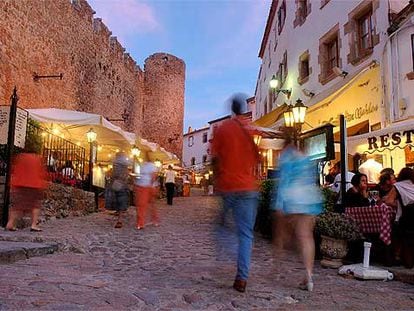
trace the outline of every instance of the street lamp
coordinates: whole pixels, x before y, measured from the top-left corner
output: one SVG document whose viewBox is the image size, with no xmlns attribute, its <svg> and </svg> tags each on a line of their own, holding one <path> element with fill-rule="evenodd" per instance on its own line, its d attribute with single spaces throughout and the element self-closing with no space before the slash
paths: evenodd
<svg viewBox="0 0 414 311">
<path fill-rule="evenodd" d="M 135 174 L 136 157 L 138 157 L 139 156 L 141 151 L 139 149 L 136 145 L 133 145 L 132 149 L 131 147 L 131 152 L 133 160 L 133 165 L 132 163 L 133 169 L 133 173 Z"/>
<path fill-rule="evenodd" d="M 162 162 L 158 159 L 157 159 L 154 161 L 154 165 L 158 168 L 160 168 L 162 166 Z"/>
<path fill-rule="evenodd" d="M 86 133 L 87 139 L 88 142 L 90 147 L 89 164 L 89 190 L 92 191 L 93 175 L 93 145 L 96 140 L 97 136 L 97 133 L 92 129 L 94 128 L 90 128 L 90 130 Z"/>
<path fill-rule="evenodd" d="M 304 122 L 307 108 L 303 103 L 301 99 L 297 99 L 295 106 L 292 109 L 293 116 L 294 120 L 294 123 L 301 126 Z"/>
<path fill-rule="evenodd" d="M 262 137 L 260 134 L 259 134 L 254 134 L 253 137 L 254 142 L 258 147 L 261 141 Z"/>
<path fill-rule="evenodd" d="M 288 128 L 293 130 L 293 137 L 295 145 L 297 144 L 297 135 L 301 132 L 301 128 L 305 120 L 305 117 L 307 108 L 303 103 L 301 99 L 297 99 L 296 104 L 293 106 L 290 105 L 288 109 L 284 114 L 285 126 Z"/>
<path fill-rule="evenodd" d="M 281 92 L 286 95 L 288 99 L 290 98 L 292 91 L 291 89 L 278 89 L 279 82 L 275 75 L 273 75 L 271 80 L 269 82 L 270 88 L 277 94 Z"/>
</svg>

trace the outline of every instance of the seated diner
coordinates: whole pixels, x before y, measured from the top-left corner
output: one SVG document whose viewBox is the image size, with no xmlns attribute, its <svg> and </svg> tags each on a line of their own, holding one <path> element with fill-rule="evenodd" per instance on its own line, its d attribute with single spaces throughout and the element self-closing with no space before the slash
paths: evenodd
<svg viewBox="0 0 414 311">
<path fill-rule="evenodd" d="M 361 173 L 357 173 L 352 177 L 351 182 L 352 186 L 345 194 L 343 202 L 345 207 L 363 207 L 370 206 L 370 203 L 368 199 L 368 193 L 367 188 L 368 190 L 367 176 Z"/>
</svg>

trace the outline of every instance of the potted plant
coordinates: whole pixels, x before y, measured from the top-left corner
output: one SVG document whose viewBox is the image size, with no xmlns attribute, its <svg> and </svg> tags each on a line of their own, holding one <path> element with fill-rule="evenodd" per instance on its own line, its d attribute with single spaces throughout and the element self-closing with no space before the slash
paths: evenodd
<svg viewBox="0 0 414 311">
<path fill-rule="evenodd" d="M 273 197 L 277 187 L 277 181 L 272 179 L 267 179 L 262 182 L 260 186 L 260 191 L 258 209 L 254 229 L 262 234 L 265 238 L 272 239 L 272 213 L 270 209 L 273 199 Z"/>
<path fill-rule="evenodd" d="M 348 242 L 362 238 L 361 232 L 358 226 L 353 219 L 343 214 L 327 211 L 317 217 L 316 222 L 316 231 L 321 237 L 320 250 L 323 257 L 320 264 L 325 267 L 336 268 L 340 267 L 342 264 L 342 259 L 347 255 L 348 249 Z"/>
</svg>

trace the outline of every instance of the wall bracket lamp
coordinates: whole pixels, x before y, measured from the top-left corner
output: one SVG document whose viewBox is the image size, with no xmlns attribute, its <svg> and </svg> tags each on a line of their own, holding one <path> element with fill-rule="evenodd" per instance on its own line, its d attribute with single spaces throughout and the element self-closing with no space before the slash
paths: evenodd
<svg viewBox="0 0 414 311">
<path fill-rule="evenodd" d="M 277 94 L 281 92 L 282 93 L 286 95 L 289 100 L 293 91 L 290 89 L 277 89 L 279 82 L 275 75 L 273 75 L 272 78 L 269 83 L 272 90 Z"/>
</svg>

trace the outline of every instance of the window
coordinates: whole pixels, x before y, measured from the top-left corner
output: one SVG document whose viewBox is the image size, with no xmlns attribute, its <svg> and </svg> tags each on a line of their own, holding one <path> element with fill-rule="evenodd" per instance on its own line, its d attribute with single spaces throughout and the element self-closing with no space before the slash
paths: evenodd
<svg viewBox="0 0 414 311">
<path fill-rule="evenodd" d="M 348 21 L 344 25 L 344 34 L 348 36 L 349 49 L 349 53 L 347 56 L 347 62 L 355 66 L 359 65 L 367 59 L 372 53 L 374 48 L 380 41 L 380 36 L 376 29 L 376 24 L 375 13 L 380 6 L 378 1 L 374 0 L 363 0 L 348 15 Z"/>
<path fill-rule="evenodd" d="M 276 28 L 276 24 L 275 22 L 274 34 L 275 32 L 274 43 L 274 50 L 275 52 L 278 44 L 278 32 Z"/>
<path fill-rule="evenodd" d="M 283 1 L 280 7 L 279 6 L 278 15 L 278 34 L 280 34 L 283 28 L 285 22 L 286 16 L 286 4 L 285 0 L 283 0 Z"/>
<path fill-rule="evenodd" d="M 319 82 L 323 85 L 336 78 L 337 76 L 333 69 L 338 66 L 340 69 L 342 64 L 340 56 L 341 42 L 339 35 L 339 22 L 325 34 L 319 41 L 319 51 L 318 62 L 320 67 Z"/>
<path fill-rule="evenodd" d="M 306 51 L 300 56 L 299 61 L 299 74 L 298 83 L 301 84 L 302 84 L 308 81 L 310 74 L 310 62 L 309 64 L 310 58 L 309 51 Z"/>
<path fill-rule="evenodd" d="M 202 143 L 203 141 L 203 143 L 207 143 L 208 134 L 207 133 L 203 133 Z"/>
<path fill-rule="evenodd" d="M 279 69 L 277 73 L 278 80 L 280 84 L 278 88 L 282 87 L 282 86 L 286 80 L 288 74 L 287 59 L 287 51 L 285 51 L 283 55 L 283 58 L 280 64 L 279 65 Z"/>
<path fill-rule="evenodd" d="M 191 160 L 191 166 L 194 166 L 195 164 L 195 157 L 192 157 Z"/>
<path fill-rule="evenodd" d="M 339 61 L 338 38 L 336 37 L 326 44 L 327 54 L 328 55 L 327 62 L 326 71 L 326 75 L 331 75 L 333 72 L 333 68 L 335 67 L 339 67 Z"/>
<path fill-rule="evenodd" d="M 189 136 L 188 139 L 188 147 L 192 147 L 194 144 L 194 137 L 193 136 Z"/>
<path fill-rule="evenodd" d="M 202 160 L 203 163 L 206 163 L 207 161 L 207 155 L 203 155 Z"/>
<path fill-rule="evenodd" d="M 413 73 L 414 71 L 414 34 L 412 34 L 411 36 L 411 40 L 412 56 L 412 63 Z"/>
<path fill-rule="evenodd" d="M 300 75 L 302 79 L 308 77 L 309 75 L 309 60 L 308 58 L 301 60 L 301 66 Z"/>
<path fill-rule="evenodd" d="M 372 45 L 372 10 L 368 11 L 365 15 L 358 19 L 358 49 L 359 55 L 362 55 L 370 52 L 373 46 Z"/>
<path fill-rule="evenodd" d="M 301 18 L 307 18 L 305 17 L 309 14 L 307 14 L 308 1 L 306 0 L 299 0 L 298 6 L 300 15 L 303 17 Z"/>
<path fill-rule="evenodd" d="M 296 0 L 297 6 L 297 8 L 295 14 L 295 18 L 293 22 L 294 29 L 295 27 L 303 25 L 306 20 L 307 16 L 310 14 L 311 10 L 311 2 L 307 0 Z"/>
<path fill-rule="evenodd" d="M 283 83 L 284 83 L 286 79 L 288 74 L 287 57 L 287 51 L 285 51 L 283 57 L 283 62 L 282 60 L 283 66 L 283 76 L 282 74 L 283 79 Z"/>
</svg>

